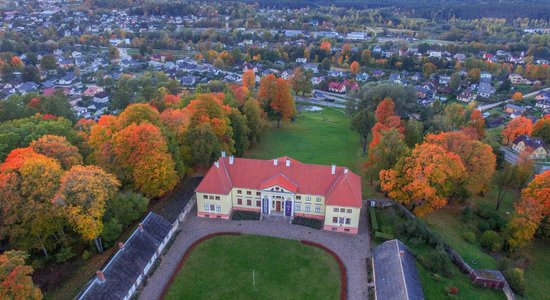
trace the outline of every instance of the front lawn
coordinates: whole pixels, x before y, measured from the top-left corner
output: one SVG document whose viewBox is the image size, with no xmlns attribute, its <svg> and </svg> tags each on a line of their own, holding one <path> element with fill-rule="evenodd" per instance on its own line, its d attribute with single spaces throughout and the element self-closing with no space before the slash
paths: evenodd
<svg viewBox="0 0 550 300">
<path fill-rule="evenodd" d="M 303 244 L 298 241 L 251 235 L 241 235 L 237 236 L 221 236 L 212 238 L 201 243 L 191 253 L 169 290 L 166 299 L 329 299 L 333 300 L 339 298 L 340 288 L 340 276 L 337 263 L 332 256 L 320 249 Z"/>
<path fill-rule="evenodd" d="M 329 165 L 334 163 L 340 166 L 345 166 L 360 175 L 360 164 L 363 159 L 360 147 L 359 136 L 350 129 L 350 118 L 334 108 L 325 108 L 320 111 L 303 111 L 298 114 L 293 122 L 283 124 L 281 128 L 272 128 L 257 147 L 247 153 L 245 157 L 261 159 L 270 159 L 283 156 L 289 156 L 304 163 L 308 163 Z"/>
</svg>

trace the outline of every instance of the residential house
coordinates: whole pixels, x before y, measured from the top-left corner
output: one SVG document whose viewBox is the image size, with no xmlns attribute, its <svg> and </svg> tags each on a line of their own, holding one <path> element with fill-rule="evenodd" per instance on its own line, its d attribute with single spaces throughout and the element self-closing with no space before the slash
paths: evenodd
<svg viewBox="0 0 550 300">
<path fill-rule="evenodd" d="M 343 83 L 335 82 L 330 82 L 328 85 L 328 90 L 332 92 L 341 93 L 345 93 L 346 91 L 346 87 Z"/>
<path fill-rule="evenodd" d="M 524 107 L 509 103 L 505 105 L 505 107 L 504 112 L 508 114 L 519 115 L 523 114 L 526 110 L 526 108 Z"/>
<path fill-rule="evenodd" d="M 25 82 L 20 85 L 16 87 L 16 88 L 19 93 L 23 95 L 37 90 L 39 86 L 39 85 L 33 82 Z"/>
<path fill-rule="evenodd" d="M 222 157 L 213 164 L 195 191 L 197 202 L 197 213 L 199 217 L 228 219 L 233 211 L 255 211 L 263 215 L 312 218 L 324 221 L 324 230 L 357 234 L 362 203 L 361 188 L 361 178 L 346 168 L 342 167 L 306 164 L 285 156 L 271 160 L 263 160 L 227 157 L 222 152 Z"/>
<path fill-rule="evenodd" d="M 488 98 L 489 97 L 496 92 L 496 89 L 489 83 L 484 82 L 480 82 L 480 84 L 477 89 L 477 95 L 484 98 Z"/>
<path fill-rule="evenodd" d="M 356 81 L 363 82 L 368 81 L 369 77 L 370 76 L 366 73 L 359 73 L 358 75 L 357 73 L 355 77 Z"/>
<path fill-rule="evenodd" d="M 519 135 L 512 143 L 512 149 L 519 153 L 525 152 L 529 154 L 529 158 L 534 159 L 545 159 L 549 154 L 549 149 L 546 145 L 542 139 L 538 138 L 531 137 L 527 135 Z"/>
<path fill-rule="evenodd" d="M 468 89 L 467 89 L 463 91 L 457 96 L 457 100 L 467 103 L 476 99 L 477 97 L 478 96 L 474 93 L 473 93 Z"/>
<path fill-rule="evenodd" d="M 429 57 L 440 58 L 442 57 L 442 52 L 440 51 L 429 50 L 428 53 L 428 55 Z"/>
<path fill-rule="evenodd" d="M 76 82 L 76 76 L 71 71 L 64 76 L 62 77 L 58 80 L 58 85 L 65 86 L 69 86 Z"/>
<path fill-rule="evenodd" d="M 521 84 L 523 77 L 519 74 L 515 73 L 511 73 L 508 78 L 512 84 Z"/>
<path fill-rule="evenodd" d="M 109 103 L 109 96 L 107 92 L 106 91 L 102 91 L 94 95 L 92 101 L 96 104 L 106 104 L 108 101 Z"/>
<path fill-rule="evenodd" d="M 368 36 L 369 35 L 363 32 L 351 32 L 346 35 L 346 39 L 351 40 L 365 40 Z"/>
<path fill-rule="evenodd" d="M 194 86 L 196 82 L 196 77 L 192 76 L 184 76 L 180 78 L 180 83 L 181 81 L 182 86 Z"/>
<path fill-rule="evenodd" d="M 446 85 L 448 85 L 450 81 L 451 77 L 448 75 L 440 75 L 439 78 L 439 84 Z"/>
</svg>

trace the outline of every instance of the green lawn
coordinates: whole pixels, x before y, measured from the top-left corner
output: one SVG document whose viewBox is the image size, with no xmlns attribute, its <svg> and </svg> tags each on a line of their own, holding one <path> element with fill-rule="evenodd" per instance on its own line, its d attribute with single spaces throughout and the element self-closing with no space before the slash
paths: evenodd
<svg viewBox="0 0 550 300">
<path fill-rule="evenodd" d="M 314 247 L 302 244 L 297 241 L 250 235 L 214 237 L 200 244 L 194 249 L 170 288 L 167 295 L 166 299 L 338 299 L 340 291 L 339 268 L 334 258 L 322 250 Z M 255 286 L 253 281 L 254 274 Z"/>
<path fill-rule="evenodd" d="M 313 112 L 304 111 L 298 114 L 294 122 L 283 124 L 281 128 L 274 128 L 266 135 L 258 146 L 245 155 L 250 158 L 269 159 L 286 155 L 305 163 L 323 164 L 328 165 L 335 163 L 340 166 L 345 166 L 360 175 L 359 171 L 362 158 L 360 147 L 359 136 L 350 129 L 350 119 L 341 112 L 332 108 L 325 108 L 321 111 Z"/>
</svg>

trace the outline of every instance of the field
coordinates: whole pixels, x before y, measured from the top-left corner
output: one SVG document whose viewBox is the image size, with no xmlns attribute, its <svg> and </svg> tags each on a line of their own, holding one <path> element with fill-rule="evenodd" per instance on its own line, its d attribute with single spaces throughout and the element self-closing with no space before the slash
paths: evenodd
<svg viewBox="0 0 550 300">
<path fill-rule="evenodd" d="M 327 253 L 320 249 L 302 244 L 297 241 L 251 235 L 221 236 L 210 239 L 198 245 L 191 254 L 173 283 L 165 299 L 323 299 L 338 299 L 340 286 L 338 265 L 334 259 Z"/>
<path fill-rule="evenodd" d="M 340 166 L 345 166 L 359 174 L 361 158 L 359 136 L 351 130 L 349 118 L 339 111 L 332 108 L 326 108 L 321 111 L 314 112 L 310 111 L 304 111 L 299 113 L 293 122 L 283 124 L 281 128 L 274 128 L 267 134 L 256 148 L 245 155 L 250 158 L 269 159 L 287 155 L 304 163 L 324 164 L 328 165 L 335 163 Z"/>
</svg>

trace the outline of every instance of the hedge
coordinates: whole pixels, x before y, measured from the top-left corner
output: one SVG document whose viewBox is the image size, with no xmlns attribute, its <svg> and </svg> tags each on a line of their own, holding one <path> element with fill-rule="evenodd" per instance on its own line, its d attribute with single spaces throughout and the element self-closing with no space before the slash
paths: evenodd
<svg viewBox="0 0 550 300">
<path fill-rule="evenodd" d="M 322 229 L 323 227 L 323 222 L 322 220 L 310 218 L 296 216 L 292 221 L 292 224 L 300 225 L 316 229 Z"/>
<path fill-rule="evenodd" d="M 394 239 L 394 237 L 393 235 L 380 232 L 376 231 L 374 237 L 375 235 L 375 239 L 382 240 L 390 240 Z"/>
<path fill-rule="evenodd" d="M 246 211 L 234 210 L 231 217 L 232 220 L 259 220 L 260 218 L 260 212 L 248 211 Z"/>
<path fill-rule="evenodd" d="M 374 231 L 378 231 L 379 228 L 378 225 L 376 217 L 376 213 L 373 207 L 369 207 L 369 211 L 371 223 L 372 230 Z"/>
</svg>

